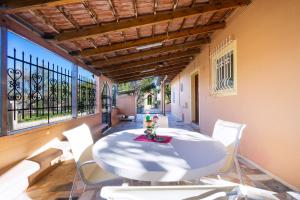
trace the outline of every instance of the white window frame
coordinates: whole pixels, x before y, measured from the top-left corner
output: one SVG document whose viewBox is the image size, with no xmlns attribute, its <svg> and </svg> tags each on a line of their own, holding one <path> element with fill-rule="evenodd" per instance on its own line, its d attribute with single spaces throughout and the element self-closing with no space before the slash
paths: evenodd
<svg viewBox="0 0 300 200">
<path fill-rule="evenodd" d="M 176 103 L 176 99 L 174 98 L 176 98 L 175 87 L 173 91 L 171 91 L 172 93 L 172 98 L 171 96 L 172 100 L 172 103 Z"/>
<path fill-rule="evenodd" d="M 236 40 L 228 40 L 219 50 L 218 48 L 215 52 L 210 55 L 211 63 L 211 95 L 216 96 L 222 96 L 237 95 L 237 55 Z M 224 74 L 222 74 L 223 78 L 218 80 L 217 79 L 217 73 L 219 73 L 221 73 L 219 69 L 219 72 L 218 72 L 217 67 L 217 60 L 221 58 L 231 52 L 232 50 L 233 56 L 233 86 L 230 86 L 228 80 L 229 82 L 230 76 L 230 72 L 227 71 L 232 69 L 229 68 L 231 67 L 225 68 L 227 67 L 223 68 L 224 70 Z M 220 74 L 219 75 L 221 78 Z"/>
</svg>

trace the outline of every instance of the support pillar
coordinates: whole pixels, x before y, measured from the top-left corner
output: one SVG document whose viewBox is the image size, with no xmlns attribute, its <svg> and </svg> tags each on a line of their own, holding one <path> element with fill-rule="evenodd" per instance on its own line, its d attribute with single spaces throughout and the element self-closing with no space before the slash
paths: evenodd
<svg viewBox="0 0 300 200">
<path fill-rule="evenodd" d="M 72 67 L 72 118 L 77 118 L 78 112 L 77 98 L 78 88 L 77 90 L 78 84 L 78 67 L 75 63 Z"/>
<path fill-rule="evenodd" d="M 8 134 L 7 123 L 7 110 L 8 106 L 7 102 L 7 28 L 3 27 L 0 27 L 0 68 L 1 66 L 0 75 L 0 79 L 1 83 L 0 92 L 1 99 L 0 110 L 0 125 L 1 129 L 0 136 L 3 136 Z"/>
</svg>

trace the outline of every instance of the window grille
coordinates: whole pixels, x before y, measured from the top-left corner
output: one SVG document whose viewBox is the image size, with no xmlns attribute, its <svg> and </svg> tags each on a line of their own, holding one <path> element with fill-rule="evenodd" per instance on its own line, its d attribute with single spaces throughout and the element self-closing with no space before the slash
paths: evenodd
<svg viewBox="0 0 300 200">
<path fill-rule="evenodd" d="M 116 101 L 118 89 L 117 90 L 117 85 L 113 85 L 112 90 L 112 106 L 116 107 Z"/>
<path fill-rule="evenodd" d="M 211 66 L 212 78 L 211 91 L 212 95 L 235 95 L 237 91 L 236 68 L 236 41 L 234 40 L 226 40 L 222 46 L 214 51 L 211 55 Z"/>
<path fill-rule="evenodd" d="M 101 96 L 102 104 L 102 123 L 108 124 L 109 128 L 111 125 L 111 104 L 110 89 L 108 84 L 106 82 L 103 87 Z"/>
<path fill-rule="evenodd" d="M 13 55 L 7 55 L 7 86 L 8 108 L 8 130 L 15 130 L 38 125 L 44 123 L 49 123 L 50 121 L 55 121 L 65 119 L 71 116 L 72 109 L 71 102 L 71 98 L 72 94 L 71 89 L 71 72 L 65 68 L 60 67 L 40 59 L 37 56 L 34 60 L 32 55 L 29 55 L 29 59 L 25 59 L 25 54 L 23 51 L 20 57 L 17 57 L 17 50 L 13 49 Z"/>
<path fill-rule="evenodd" d="M 147 97 L 147 105 L 152 105 L 152 95 L 150 93 Z"/>
<path fill-rule="evenodd" d="M 172 102 L 175 103 L 175 92 L 173 88 L 172 95 Z"/>
<path fill-rule="evenodd" d="M 94 80 L 87 78 L 81 75 L 78 75 L 77 101 L 78 113 L 79 116 L 82 116 L 95 113 L 96 103 L 96 85 Z"/>
</svg>

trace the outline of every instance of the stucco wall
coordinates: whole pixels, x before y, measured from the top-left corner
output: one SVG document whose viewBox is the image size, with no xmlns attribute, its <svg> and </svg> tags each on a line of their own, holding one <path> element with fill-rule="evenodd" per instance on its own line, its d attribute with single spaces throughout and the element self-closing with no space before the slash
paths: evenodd
<svg viewBox="0 0 300 200">
<path fill-rule="evenodd" d="M 136 103 L 137 100 L 135 95 L 119 95 L 117 99 L 117 106 L 119 110 L 120 114 L 122 114 L 132 116 L 136 116 L 137 112 L 137 107 Z"/>
<path fill-rule="evenodd" d="M 247 124 L 241 143 L 240 152 L 243 156 L 254 162 L 289 184 L 300 189 L 300 129 L 299 125 L 300 101 L 299 82 L 300 68 L 300 1 L 296 0 L 285 1 L 281 0 L 254 0 L 252 4 L 235 12 L 228 21 L 225 29 L 217 32 L 213 35 L 211 44 L 202 48 L 202 52 L 196 58 L 180 75 L 180 80 L 187 86 L 190 82 L 190 72 L 195 69 L 199 69 L 200 115 L 200 128 L 203 133 L 211 134 L 215 122 L 218 118 Z M 237 81 L 238 93 L 234 96 L 214 97 L 209 95 L 209 51 L 218 45 L 230 34 L 237 40 Z M 179 75 L 172 82 L 172 89 L 176 88 L 176 105 L 172 103 L 172 112 L 179 117 L 182 112 L 190 116 L 185 118 L 188 123 L 192 114 L 181 106 L 176 107 L 178 102 L 177 98 L 183 99 L 190 102 L 190 89 L 186 90 L 178 97 Z"/>
<path fill-rule="evenodd" d="M 26 158 L 30 156 L 37 151 L 50 143 L 54 145 L 58 143 L 62 138 L 63 140 L 62 132 L 71 129 L 84 123 L 90 127 L 92 133 L 94 133 L 94 139 L 98 139 L 100 136 L 99 130 L 98 128 L 100 124 L 100 114 L 96 114 L 90 116 L 80 117 L 76 119 L 67 120 L 59 123 L 47 125 L 40 127 L 32 128 L 28 130 L 24 130 L 14 135 L 0 137 L 0 171 L 4 171 L 3 169 L 16 163 L 21 160 Z"/>
</svg>

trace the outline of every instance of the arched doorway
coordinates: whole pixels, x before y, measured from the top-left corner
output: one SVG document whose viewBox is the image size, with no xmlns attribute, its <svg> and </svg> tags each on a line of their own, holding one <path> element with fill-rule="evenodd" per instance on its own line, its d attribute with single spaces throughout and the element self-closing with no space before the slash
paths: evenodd
<svg viewBox="0 0 300 200">
<path fill-rule="evenodd" d="M 108 125 L 108 127 L 111 127 L 111 102 L 110 89 L 108 84 L 106 82 L 103 87 L 101 96 L 102 102 L 102 123 L 104 123 Z"/>
</svg>

